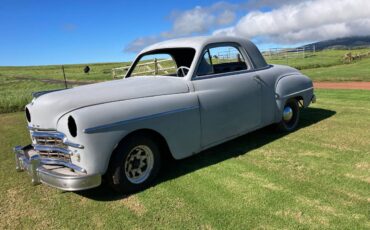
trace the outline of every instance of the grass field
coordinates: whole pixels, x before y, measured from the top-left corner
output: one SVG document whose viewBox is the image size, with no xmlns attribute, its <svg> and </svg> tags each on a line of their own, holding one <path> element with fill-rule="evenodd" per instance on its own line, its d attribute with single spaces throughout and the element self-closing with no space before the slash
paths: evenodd
<svg viewBox="0 0 370 230">
<path fill-rule="evenodd" d="M 104 63 L 86 64 L 64 65 L 65 74 L 68 80 L 89 81 L 103 81 L 112 79 L 112 68 L 120 67 L 129 65 L 130 63 L 121 62 L 123 63 Z M 6 66 L 0 67 L 0 76 L 13 77 L 29 78 L 42 79 L 52 79 L 63 80 L 63 74 L 61 66 L 57 65 L 51 65 L 49 66 L 36 66 L 14 67 L 8 67 Z M 82 71 L 87 64 L 91 69 L 89 74 L 86 74 Z"/>
<path fill-rule="evenodd" d="M 273 64 L 277 64 L 288 65 L 298 69 L 315 81 L 370 81 L 370 56 L 361 60 L 355 61 L 349 64 L 344 64 L 342 59 L 346 53 L 351 52 L 352 55 L 369 53 L 370 49 L 360 49 L 358 50 L 326 50 L 314 53 L 308 54 L 306 58 L 272 58 L 266 57 L 268 62 Z"/>
<path fill-rule="evenodd" d="M 370 52 L 370 49 L 357 49 L 353 50 L 326 50 L 315 52 L 316 53 L 310 52 L 306 52 L 306 55 L 293 53 L 288 56 L 289 58 L 273 56 L 271 57 L 267 55 L 265 57 L 268 62 L 272 63 L 285 65 L 289 65 L 296 68 L 300 70 L 327 67 L 335 66 L 339 65 L 343 65 L 343 58 L 345 54 L 351 52 L 353 56 L 359 54 L 366 54 Z"/>
<path fill-rule="evenodd" d="M 334 81 L 365 81 L 370 82 L 370 58 L 369 58 L 349 64 L 335 65 L 333 66 L 308 69 L 301 70 L 303 71 L 301 72 L 308 76 L 315 81 L 329 81 L 327 82 Z"/>
<path fill-rule="evenodd" d="M 34 80 L 21 80 L 13 78 L 5 77 L 0 77 L 0 113 L 5 113 L 19 111 L 23 110 L 25 105 L 31 101 L 32 97 L 32 92 L 53 89 L 63 88 L 65 84 L 54 84 L 36 81 Z"/>
<path fill-rule="evenodd" d="M 24 173 L 16 173 L 11 148 L 15 145 L 29 143 L 29 138 L 23 113 L 0 114 L 0 162 L 0 179 L 2 183 L 0 190 L 0 229 L 9 228 L 55 228 L 76 228 L 151 229 L 155 228 L 202 229 L 294 229 L 299 228 L 370 229 L 369 209 L 370 205 L 370 91 L 351 90 L 317 90 L 318 102 L 302 112 L 300 130 L 287 135 L 278 134 L 268 128 L 244 136 L 211 149 L 188 159 L 168 164 L 157 185 L 140 193 L 126 197 L 115 194 L 103 188 L 77 193 L 59 191 L 46 186 L 31 187 L 29 177 Z"/>
<path fill-rule="evenodd" d="M 284 59 L 286 58 L 273 59 L 267 58 L 267 63 L 289 65 L 299 69 L 311 77 L 316 81 L 341 81 L 345 80 L 350 81 L 370 81 L 370 69 L 368 68 L 370 61 L 370 57 L 365 59 L 356 61 L 351 64 L 343 64 L 342 58 L 346 53 L 350 52 L 354 55 L 358 53 L 360 54 L 370 52 L 370 49 L 361 49 L 359 50 L 326 50 L 318 52 L 314 54 L 308 54 L 306 58 L 294 58 Z M 89 82 L 94 81 L 104 81 L 112 79 L 112 68 L 121 67 L 131 65 L 127 62 L 123 62 L 119 63 L 107 63 L 87 64 L 65 65 L 65 73 L 68 80 Z M 61 66 L 54 65 L 50 66 L 36 66 L 12 67 L 0 66 L 0 77 L 42 79 L 52 79 L 63 80 L 63 76 Z M 90 66 L 91 70 L 90 74 L 86 74 L 82 71 L 86 65 Z M 323 72 L 324 76 L 317 73 L 319 71 L 323 71 L 324 70 L 328 70 Z M 341 73 L 343 69 L 349 70 L 345 74 Z"/>
<path fill-rule="evenodd" d="M 31 93 L 37 91 L 64 88 L 63 77 L 61 66 L 30 66 L 28 67 L 0 67 L 0 113 L 21 111 L 27 103 L 32 99 Z M 370 81 L 370 57 L 359 60 L 349 64 L 343 64 L 342 59 L 344 54 L 350 52 L 347 50 L 328 50 L 317 52 L 313 55 L 309 55 L 305 58 L 287 59 L 267 59 L 268 62 L 274 64 L 287 64 L 300 69 L 305 74 L 315 81 Z M 83 73 L 83 68 L 87 65 L 83 64 L 65 66 L 65 72 L 68 80 L 73 82 L 88 83 L 103 81 L 112 80 L 111 68 L 126 66 L 130 63 L 101 63 L 99 64 L 88 64 L 91 68 L 90 74 Z M 353 54 L 370 52 L 369 48 L 368 49 L 352 50 Z"/>
</svg>

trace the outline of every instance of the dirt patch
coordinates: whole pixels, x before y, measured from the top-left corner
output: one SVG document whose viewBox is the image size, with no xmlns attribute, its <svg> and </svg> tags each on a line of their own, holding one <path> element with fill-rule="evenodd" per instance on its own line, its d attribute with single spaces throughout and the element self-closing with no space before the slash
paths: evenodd
<svg viewBox="0 0 370 230">
<path fill-rule="evenodd" d="M 247 172 L 245 173 L 243 173 L 242 176 L 248 178 L 249 180 L 253 180 L 255 181 L 263 187 L 267 189 L 275 191 L 280 191 L 284 189 L 280 186 L 269 181 L 265 178 L 259 176 L 253 173 Z"/>
<path fill-rule="evenodd" d="M 42 79 L 33 77 L 15 76 L 11 76 L 14 78 L 18 80 L 34 80 L 46 83 L 55 84 L 64 84 L 65 82 L 64 80 L 52 79 Z M 81 81 L 67 80 L 67 84 L 68 86 L 75 85 L 83 85 L 97 83 L 94 81 Z"/>
<path fill-rule="evenodd" d="M 131 211 L 135 213 L 136 215 L 141 216 L 145 213 L 146 213 L 147 209 L 145 207 L 135 195 L 133 195 L 126 197 L 126 198 L 119 201 L 119 203 L 124 205 L 126 207 Z"/>
<path fill-rule="evenodd" d="M 28 198 L 28 191 L 22 188 L 10 188 L 3 194 L 5 197 L 4 201 L 1 202 L 0 209 L 0 229 L 24 229 L 26 225 L 25 226 L 25 221 L 30 221 L 36 224 L 32 227 L 35 229 L 49 229 L 52 225 L 52 219 L 48 217 L 46 212 L 42 209 L 38 209 L 35 212 L 35 205 L 32 200 Z"/>
<path fill-rule="evenodd" d="M 370 82 L 314 82 L 314 88 L 321 89 L 355 89 L 370 90 Z"/>
<path fill-rule="evenodd" d="M 360 175 L 356 175 L 348 173 L 344 175 L 347 177 L 353 179 L 362 181 L 370 184 L 370 177 Z"/>
</svg>

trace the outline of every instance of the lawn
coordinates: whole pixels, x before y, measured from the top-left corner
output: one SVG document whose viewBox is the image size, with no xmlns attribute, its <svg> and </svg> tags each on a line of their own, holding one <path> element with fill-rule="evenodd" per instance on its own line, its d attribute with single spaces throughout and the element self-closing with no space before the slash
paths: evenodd
<svg viewBox="0 0 370 230">
<path fill-rule="evenodd" d="M 30 178 L 24 173 L 15 173 L 14 158 L 11 152 L 12 146 L 30 142 L 23 113 L 0 114 L 0 177 L 2 184 L 0 188 L 0 229 L 9 228 L 64 228 L 151 229 L 155 228 L 204 229 L 281 229 L 312 228 L 369 229 L 370 185 L 370 91 L 350 90 L 317 90 L 318 102 L 310 108 L 303 111 L 299 130 L 287 135 L 279 134 L 268 128 L 249 134 L 206 151 L 188 159 L 167 164 L 156 185 L 142 192 L 126 197 L 115 194 L 104 188 L 76 193 L 59 191 L 43 185 L 34 187 L 30 186 Z"/>
<path fill-rule="evenodd" d="M 9 77 L 4 77 L 0 76 L 0 113 L 14 112 L 23 110 L 25 105 L 29 103 L 32 99 L 32 92 L 46 90 L 57 89 L 64 88 L 64 84 L 59 83 L 55 84 L 43 82 L 32 80 L 21 80 Z"/>
<path fill-rule="evenodd" d="M 343 63 L 343 58 L 345 54 L 351 52 L 353 55 L 370 53 L 370 49 L 359 49 L 357 50 L 325 50 L 314 53 L 308 53 L 304 59 L 302 55 L 295 56 L 292 54 L 291 58 L 286 58 L 282 57 L 276 58 L 270 58 L 266 55 L 266 61 L 271 64 L 276 64 L 287 65 L 299 69 L 303 73 L 308 76 L 314 81 L 370 81 L 370 56 L 364 58 L 360 60 L 356 60 L 351 63 Z"/>
<path fill-rule="evenodd" d="M 313 54 L 307 53 L 306 57 L 302 59 L 302 55 L 295 58 L 272 58 L 266 57 L 267 63 L 276 64 L 288 65 L 299 69 L 316 81 L 370 81 L 370 68 L 368 68 L 370 61 L 370 57 L 355 61 L 351 64 L 343 64 L 342 58 L 346 53 L 350 52 L 354 55 L 359 54 L 364 54 L 370 52 L 370 49 L 360 49 L 356 50 L 327 50 L 316 52 Z M 66 65 L 64 65 L 66 78 L 70 81 L 91 82 L 104 81 L 112 79 L 112 68 L 121 67 L 130 65 L 130 62 L 120 62 L 116 63 L 98 63 Z M 64 80 L 61 65 L 50 65 L 48 66 L 23 66 L 19 67 L 5 66 L 0 66 L 0 78 L 4 77 L 20 79 L 43 79 Z M 90 74 L 86 74 L 82 71 L 87 64 L 91 69 Z"/>
<path fill-rule="evenodd" d="M 93 81 L 101 81 L 108 80 L 112 79 L 112 68 L 121 67 L 126 66 L 131 64 L 123 62 L 121 63 L 105 63 L 85 64 L 81 64 L 65 65 L 64 67 L 65 73 L 67 80 L 77 81 L 84 81 L 88 82 Z M 64 79 L 61 65 L 52 65 L 48 66 L 19 66 L 0 66 L 0 76 L 24 78 L 47 79 L 53 79 L 62 80 Z M 83 70 L 87 64 L 90 68 L 90 74 L 85 74 Z"/>
<path fill-rule="evenodd" d="M 305 69 L 301 71 L 308 76 L 314 81 L 365 81 L 370 82 L 370 57 L 350 64 L 333 65 L 335 66 Z"/>
<path fill-rule="evenodd" d="M 63 77 L 61 66 L 52 65 L 50 66 L 0 67 L 0 113 L 14 112 L 23 110 L 24 106 L 32 99 L 31 93 L 37 91 L 64 88 Z M 349 52 L 349 50 L 325 50 L 307 56 L 306 58 L 282 59 L 266 59 L 270 64 L 280 64 L 289 65 L 301 69 L 302 73 L 308 76 L 314 81 L 370 81 L 370 57 L 355 61 L 349 64 L 343 64 L 342 59 L 344 54 Z M 112 80 L 111 68 L 126 66 L 131 63 L 121 63 L 107 63 L 87 64 L 65 65 L 65 71 L 67 79 L 70 83 L 69 88 L 74 84 L 89 83 Z M 369 49 L 351 50 L 354 55 L 358 53 L 368 53 Z M 91 71 L 88 75 L 82 71 L 86 65 L 90 65 Z"/>
<path fill-rule="evenodd" d="M 301 53 L 291 53 L 287 56 L 281 55 L 283 56 L 273 56 L 265 55 L 266 60 L 270 63 L 280 64 L 285 65 L 289 65 L 301 70 L 306 69 L 334 66 L 343 64 L 343 58 L 347 53 L 351 53 L 354 56 L 358 54 L 366 54 L 370 52 L 370 49 L 355 49 L 353 50 L 325 50 L 314 52 L 306 52 L 305 54 Z"/>
</svg>

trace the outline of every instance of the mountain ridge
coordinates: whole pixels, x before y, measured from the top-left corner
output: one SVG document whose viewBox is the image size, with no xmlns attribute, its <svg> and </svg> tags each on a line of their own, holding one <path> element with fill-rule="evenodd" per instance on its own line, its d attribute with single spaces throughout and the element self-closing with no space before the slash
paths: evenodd
<svg viewBox="0 0 370 230">
<path fill-rule="evenodd" d="M 354 36 L 339 38 L 321 41 L 312 43 L 299 47 L 297 48 L 310 48 L 315 47 L 315 50 L 320 51 L 320 50 L 329 49 L 350 49 L 359 48 L 370 47 L 370 35 L 366 36 Z"/>
</svg>

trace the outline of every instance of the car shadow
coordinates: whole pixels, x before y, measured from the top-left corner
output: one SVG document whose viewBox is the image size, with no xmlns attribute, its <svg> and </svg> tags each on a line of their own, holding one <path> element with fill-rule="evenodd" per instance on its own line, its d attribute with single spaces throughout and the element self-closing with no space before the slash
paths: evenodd
<svg viewBox="0 0 370 230">
<path fill-rule="evenodd" d="M 210 166 L 232 158 L 247 154 L 252 151 L 289 134 L 275 131 L 274 126 L 269 126 L 247 134 L 214 147 L 213 147 L 191 157 L 181 160 L 166 159 L 162 167 L 166 170 L 162 170 L 154 186 L 163 182 L 177 178 L 202 168 Z M 312 125 L 329 118 L 336 114 L 335 111 L 318 108 L 305 108 L 301 114 L 300 122 L 298 130 Z M 120 199 L 124 199 L 127 195 L 118 194 L 110 189 L 105 183 L 100 187 L 88 190 L 76 192 L 78 194 L 87 198 L 100 201 L 111 201 Z"/>
</svg>

